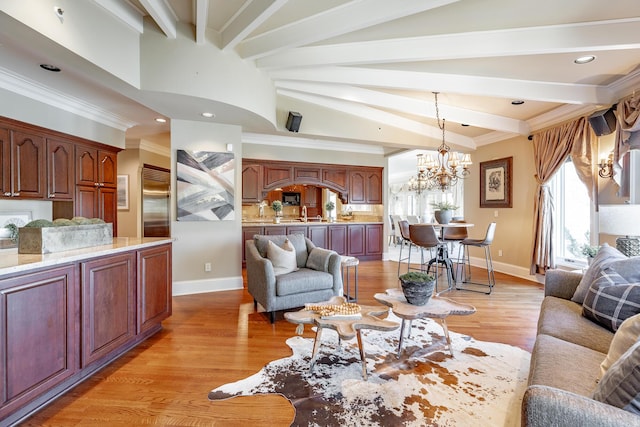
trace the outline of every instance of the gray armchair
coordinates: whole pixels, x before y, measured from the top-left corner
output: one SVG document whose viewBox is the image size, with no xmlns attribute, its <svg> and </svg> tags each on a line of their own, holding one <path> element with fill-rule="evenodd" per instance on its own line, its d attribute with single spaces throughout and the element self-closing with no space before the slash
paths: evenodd
<svg viewBox="0 0 640 427">
<path fill-rule="evenodd" d="M 328 300 L 333 296 L 342 295 L 341 258 L 336 252 L 316 247 L 308 238 L 301 234 L 291 235 L 255 235 L 253 240 L 245 240 L 247 284 L 248 291 L 254 299 L 254 306 L 257 310 L 258 302 L 269 314 L 271 323 L 275 322 L 275 311 L 304 306 L 307 303 L 315 303 Z M 298 270 L 276 276 L 271 261 L 266 257 L 269 239 L 279 246 L 284 244 L 285 239 L 289 239 L 295 249 Z"/>
</svg>

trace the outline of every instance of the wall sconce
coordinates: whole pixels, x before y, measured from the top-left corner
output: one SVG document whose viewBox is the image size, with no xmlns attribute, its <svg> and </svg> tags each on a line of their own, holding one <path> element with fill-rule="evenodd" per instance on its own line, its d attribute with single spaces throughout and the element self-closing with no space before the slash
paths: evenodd
<svg viewBox="0 0 640 427">
<path fill-rule="evenodd" d="M 613 166 L 613 152 L 610 152 L 606 160 L 603 157 L 598 165 L 599 167 L 598 175 L 602 178 L 613 178 L 614 173 Z"/>
</svg>

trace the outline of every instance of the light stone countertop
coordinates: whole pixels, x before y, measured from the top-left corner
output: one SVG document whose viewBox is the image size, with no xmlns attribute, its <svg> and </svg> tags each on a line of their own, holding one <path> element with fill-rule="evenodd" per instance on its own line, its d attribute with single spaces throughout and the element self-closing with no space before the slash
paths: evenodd
<svg viewBox="0 0 640 427">
<path fill-rule="evenodd" d="M 69 263 L 91 258 L 119 253 L 173 242 L 173 238 L 141 238 L 115 237 L 111 245 L 105 245 L 89 247 L 47 254 L 18 254 L 18 248 L 7 249 L 0 251 L 0 278 L 9 274 Z"/>
<path fill-rule="evenodd" d="M 301 225 L 326 225 L 330 226 L 332 225 L 365 224 L 382 224 L 382 221 L 361 221 L 343 220 L 339 220 L 335 222 L 319 221 L 310 221 L 306 222 L 295 220 L 284 220 L 279 223 L 274 223 L 272 219 L 269 220 L 259 221 L 250 220 L 242 222 L 242 226 L 278 226 Z"/>
</svg>

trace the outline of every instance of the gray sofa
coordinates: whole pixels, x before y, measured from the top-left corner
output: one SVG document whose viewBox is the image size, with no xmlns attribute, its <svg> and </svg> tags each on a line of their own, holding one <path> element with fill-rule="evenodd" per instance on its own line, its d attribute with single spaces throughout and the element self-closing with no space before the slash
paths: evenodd
<svg viewBox="0 0 640 427">
<path fill-rule="evenodd" d="M 271 323 L 275 322 L 275 311 L 301 307 L 308 303 L 314 303 L 328 300 L 333 296 L 341 296 L 343 288 L 341 270 L 341 258 L 336 252 L 316 247 L 308 238 L 301 234 L 291 235 L 255 235 L 254 239 L 245 241 L 247 284 L 248 291 L 254 299 L 254 305 L 257 309 L 258 302 L 269 314 Z M 298 270 L 285 274 L 275 275 L 272 263 L 267 257 L 267 247 L 269 239 L 281 247 L 285 239 L 289 239 L 295 249 Z"/>
<path fill-rule="evenodd" d="M 522 426 L 549 427 L 617 426 L 621 427 L 640 426 L 640 417 L 622 409 L 595 400 L 590 397 L 596 387 L 601 362 L 607 357 L 613 333 L 582 316 L 582 305 L 570 301 L 583 275 L 579 273 L 551 270 L 546 273 L 545 284 L 545 297 L 541 307 L 536 342 L 533 349 L 530 367 L 529 385 L 525 393 L 522 408 Z"/>
</svg>

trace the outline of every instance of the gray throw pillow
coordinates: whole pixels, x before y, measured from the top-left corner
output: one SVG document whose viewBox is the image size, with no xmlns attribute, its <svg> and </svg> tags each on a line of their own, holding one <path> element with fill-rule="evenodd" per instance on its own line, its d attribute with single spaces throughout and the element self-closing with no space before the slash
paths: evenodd
<svg viewBox="0 0 640 427">
<path fill-rule="evenodd" d="M 593 397 L 595 400 L 612 405 L 630 412 L 640 415 L 640 339 L 628 350 L 608 369 L 599 382 L 594 392 Z"/>
<path fill-rule="evenodd" d="M 571 300 L 577 303 L 582 304 L 589 289 L 593 281 L 599 277 L 602 270 L 611 262 L 621 260 L 625 260 L 628 258 L 615 248 L 612 247 L 605 243 L 599 248 L 598 252 L 583 276 Z"/>
<path fill-rule="evenodd" d="M 640 283 L 629 283 L 621 276 L 616 272 L 607 268 L 602 272 L 600 277 L 593 282 L 588 291 L 583 304 L 583 316 L 590 319 L 614 332 L 618 329 L 624 320 L 636 314 L 640 313 Z"/>
</svg>

